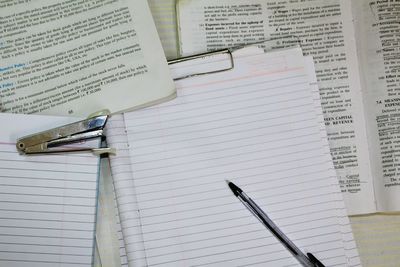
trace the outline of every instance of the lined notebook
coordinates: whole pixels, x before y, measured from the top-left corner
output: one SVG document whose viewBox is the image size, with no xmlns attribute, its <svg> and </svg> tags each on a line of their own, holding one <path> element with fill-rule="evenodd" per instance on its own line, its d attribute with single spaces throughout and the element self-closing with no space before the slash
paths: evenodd
<svg viewBox="0 0 400 267">
<path fill-rule="evenodd" d="M 62 266 L 92 266 L 94 245 L 98 168 L 99 158 L 88 153 L 70 153 L 47 155 L 23 156 L 18 154 L 15 147 L 16 138 L 72 122 L 72 118 L 64 118 L 28 115 L 6 114 L 0 114 L 1 129 L 0 134 L 0 266 L 27 266 L 31 267 Z"/>
<path fill-rule="evenodd" d="M 107 136 L 109 145 L 118 149 L 117 155 L 111 158 L 111 166 L 125 247 L 129 266 L 299 266 L 298 262 L 231 193 L 224 180 L 229 179 L 239 186 L 262 207 L 284 232 L 303 250 L 313 252 L 326 266 L 358 266 L 360 262 L 333 167 L 318 105 L 315 87 L 310 85 L 309 65 L 299 49 L 267 53 L 243 50 L 234 52 L 235 68 L 231 71 L 177 81 L 178 96 L 175 100 L 149 108 L 113 117 L 109 123 Z M 198 63 L 199 72 L 204 72 L 204 66 L 221 63 L 218 58 L 210 58 L 206 63 Z"/>
</svg>

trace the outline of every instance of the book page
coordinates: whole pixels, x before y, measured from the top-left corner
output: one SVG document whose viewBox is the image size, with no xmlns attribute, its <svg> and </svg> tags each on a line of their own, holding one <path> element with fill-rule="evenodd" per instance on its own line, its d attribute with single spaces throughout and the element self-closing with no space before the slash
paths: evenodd
<svg viewBox="0 0 400 267">
<path fill-rule="evenodd" d="M 350 214 L 376 212 L 369 158 L 362 98 L 358 97 L 361 93 L 350 4 L 346 1 L 335 0 L 277 1 L 255 0 L 214 1 L 210 0 L 197 1 L 189 0 L 179 0 L 178 7 L 179 30 L 181 51 L 184 55 L 202 51 L 211 50 L 276 38 L 276 44 L 271 48 L 279 48 L 296 45 L 300 45 L 305 55 L 313 56 L 331 151 L 341 187 Z"/>
<path fill-rule="evenodd" d="M 0 134 L 0 266 L 50 267 L 57 266 L 92 266 L 94 249 L 99 157 L 88 153 L 73 153 L 27 156 L 18 154 L 15 147 L 17 137 L 63 125 L 72 122 L 72 118 L 67 118 L 36 116 L 28 116 L 17 114 L 0 114 L 0 121 L 3 126 Z"/>
<path fill-rule="evenodd" d="M 399 21 L 400 5 L 399 1 L 359 1 L 353 0 L 352 9 L 354 13 L 357 45 L 360 62 L 360 70 L 363 80 L 363 94 L 367 109 L 368 129 L 371 153 L 371 163 L 373 167 L 373 174 L 375 181 L 375 193 L 377 197 L 378 211 L 400 211 L 400 134 L 398 130 L 400 105 L 400 61 L 399 38 L 400 26 Z"/>
<path fill-rule="evenodd" d="M 148 0 L 149 5 L 161 42 L 165 55 L 167 59 L 175 59 L 179 57 L 178 44 L 177 24 L 176 15 L 176 0 Z"/>
<path fill-rule="evenodd" d="M 132 177 L 140 223 L 130 227 L 140 227 L 141 233 L 131 233 L 138 238 L 143 237 L 142 243 L 148 266 L 263 266 L 267 265 L 282 266 L 298 264 L 288 251 L 259 223 L 232 194 L 226 184 L 225 179 L 230 179 L 239 185 L 263 208 L 291 239 L 305 251 L 311 251 L 327 265 L 341 265 L 356 266 L 360 263 L 357 254 L 347 257 L 343 238 L 341 219 L 345 210 L 326 141 L 321 134 L 321 128 L 316 112 L 302 53 L 298 50 L 291 53 L 273 53 L 269 55 L 252 55 L 246 54 L 235 56 L 235 70 L 189 79 L 176 82 L 179 96 L 173 101 L 135 112 L 124 114 L 128 140 Z M 131 244 L 127 243 L 128 258 Z"/>
<path fill-rule="evenodd" d="M 313 58 L 309 56 L 305 58 L 305 63 L 307 67 L 310 84 L 312 91 L 316 114 L 320 123 L 320 131 L 322 139 L 326 142 L 328 142 L 327 134 L 326 129 L 324 122 L 323 111 L 321 104 L 318 85 L 317 78 L 315 72 L 315 66 L 313 62 Z M 340 209 L 339 212 L 341 212 L 340 219 L 341 225 L 341 229 L 347 256 L 349 258 L 357 257 L 358 253 L 358 247 L 356 243 L 355 238 L 353 235 L 351 222 L 346 209 Z"/>
<path fill-rule="evenodd" d="M 174 97 L 175 91 L 162 48 L 146 1 L 135 1 L 121 0 L 107 1 L 103 0 L 77 1 L 58 0 L 54 1 L 46 0 L 24 1 L 13 0 L 0 2 L 0 107 L 2 112 L 15 113 L 33 113 L 65 115 L 80 115 L 85 116 L 99 110 L 108 109 L 112 112 L 116 112 L 140 107 Z"/>
</svg>

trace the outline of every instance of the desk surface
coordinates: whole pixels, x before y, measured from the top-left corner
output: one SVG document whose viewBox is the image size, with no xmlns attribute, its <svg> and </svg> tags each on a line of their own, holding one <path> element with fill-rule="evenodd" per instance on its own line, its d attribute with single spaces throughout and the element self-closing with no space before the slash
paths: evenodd
<svg viewBox="0 0 400 267">
<path fill-rule="evenodd" d="M 365 216 L 350 217 L 350 219 L 354 235 L 356 241 L 358 246 L 360 256 L 363 266 L 400 266 L 400 215 L 369 215 Z"/>
</svg>

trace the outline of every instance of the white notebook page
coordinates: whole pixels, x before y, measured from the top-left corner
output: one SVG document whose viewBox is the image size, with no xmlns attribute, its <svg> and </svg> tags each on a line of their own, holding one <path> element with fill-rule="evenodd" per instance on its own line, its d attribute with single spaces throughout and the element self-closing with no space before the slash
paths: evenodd
<svg viewBox="0 0 400 267">
<path fill-rule="evenodd" d="M 40 266 L 92 266 L 94 245 L 98 166 L 98 156 L 94 156 L 88 153 L 78 153 L 26 156 L 19 155 L 15 147 L 16 138 L 25 135 L 48 129 L 71 122 L 72 118 L 62 118 L 42 116 L 6 114 L 0 114 L 0 122 L 2 126 L 0 132 L 0 266 L 27 266 L 31 267 Z"/>
<path fill-rule="evenodd" d="M 358 265 L 357 252 L 349 257 L 345 250 L 341 221 L 344 206 L 337 184 L 326 141 L 322 137 L 303 60 L 297 50 L 290 53 L 280 52 L 264 55 L 236 57 L 234 71 L 186 80 L 177 83 L 179 96 L 176 100 L 151 108 L 126 114 L 119 127 L 122 137 L 125 130 L 123 124 L 125 120 L 128 137 L 129 162 L 123 166 L 129 166 L 132 178 L 126 177 L 133 188 L 116 189 L 117 199 L 131 195 L 134 203 L 131 208 L 136 211 L 135 224 L 128 224 L 121 220 L 129 260 L 130 252 L 141 252 L 144 265 L 155 266 L 266 266 L 294 266 L 299 264 L 266 229 L 253 217 L 231 193 L 224 180 L 230 179 L 240 186 L 263 207 L 289 237 L 304 250 L 313 252 L 329 266 Z M 133 216 L 131 212 L 120 209 L 121 218 Z M 135 251 L 132 244 L 137 238 L 142 248 Z"/>
</svg>

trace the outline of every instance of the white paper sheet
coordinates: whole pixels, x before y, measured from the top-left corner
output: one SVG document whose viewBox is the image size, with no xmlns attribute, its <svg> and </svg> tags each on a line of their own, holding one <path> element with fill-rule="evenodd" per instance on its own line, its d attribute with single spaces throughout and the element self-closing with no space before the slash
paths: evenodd
<svg viewBox="0 0 400 267">
<path fill-rule="evenodd" d="M 74 153 L 54 155 L 45 155 L 25 156 L 19 155 L 15 148 L 16 138 L 27 134 L 45 130 L 72 121 L 72 119 L 52 117 L 0 114 L 0 121 L 2 126 L 0 132 L 0 266 L 27 266 L 31 267 L 60 266 L 92 266 L 93 256 L 97 195 L 98 157 L 87 153 Z"/>
<path fill-rule="evenodd" d="M 313 252 L 327 265 L 354 266 L 360 264 L 356 250 L 345 245 L 352 237 L 344 242 L 343 223 L 344 203 L 338 187 L 327 143 L 322 137 L 320 124 L 315 110 L 308 78 L 301 52 L 295 50 L 290 53 L 280 52 L 263 55 L 244 54 L 235 58 L 235 70 L 228 72 L 180 81 L 176 83 L 179 95 L 176 100 L 151 108 L 126 114 L 117 120 L 119 133 L 111 134 L 116 138 L 123 138 L 127 133 L 128 139 L 116 143 L 124 145 L 123 161 L 111 159 L 118 204 L 125 209 L 128 197 L 134 204 L 124 211 L 120 208 L 122 229 L 130 263 L 138 259 L 150 266 L 243 266 L 272 264 L 276 266 L 299 264 L 286 250 L 242 205 L 230 192 L 224 180 L 229 178 L 240 186 L 264 208 L 288 236 L 304 250 Z M 349 257 L 348 249 L 354 253 Z"/>
</svg>

